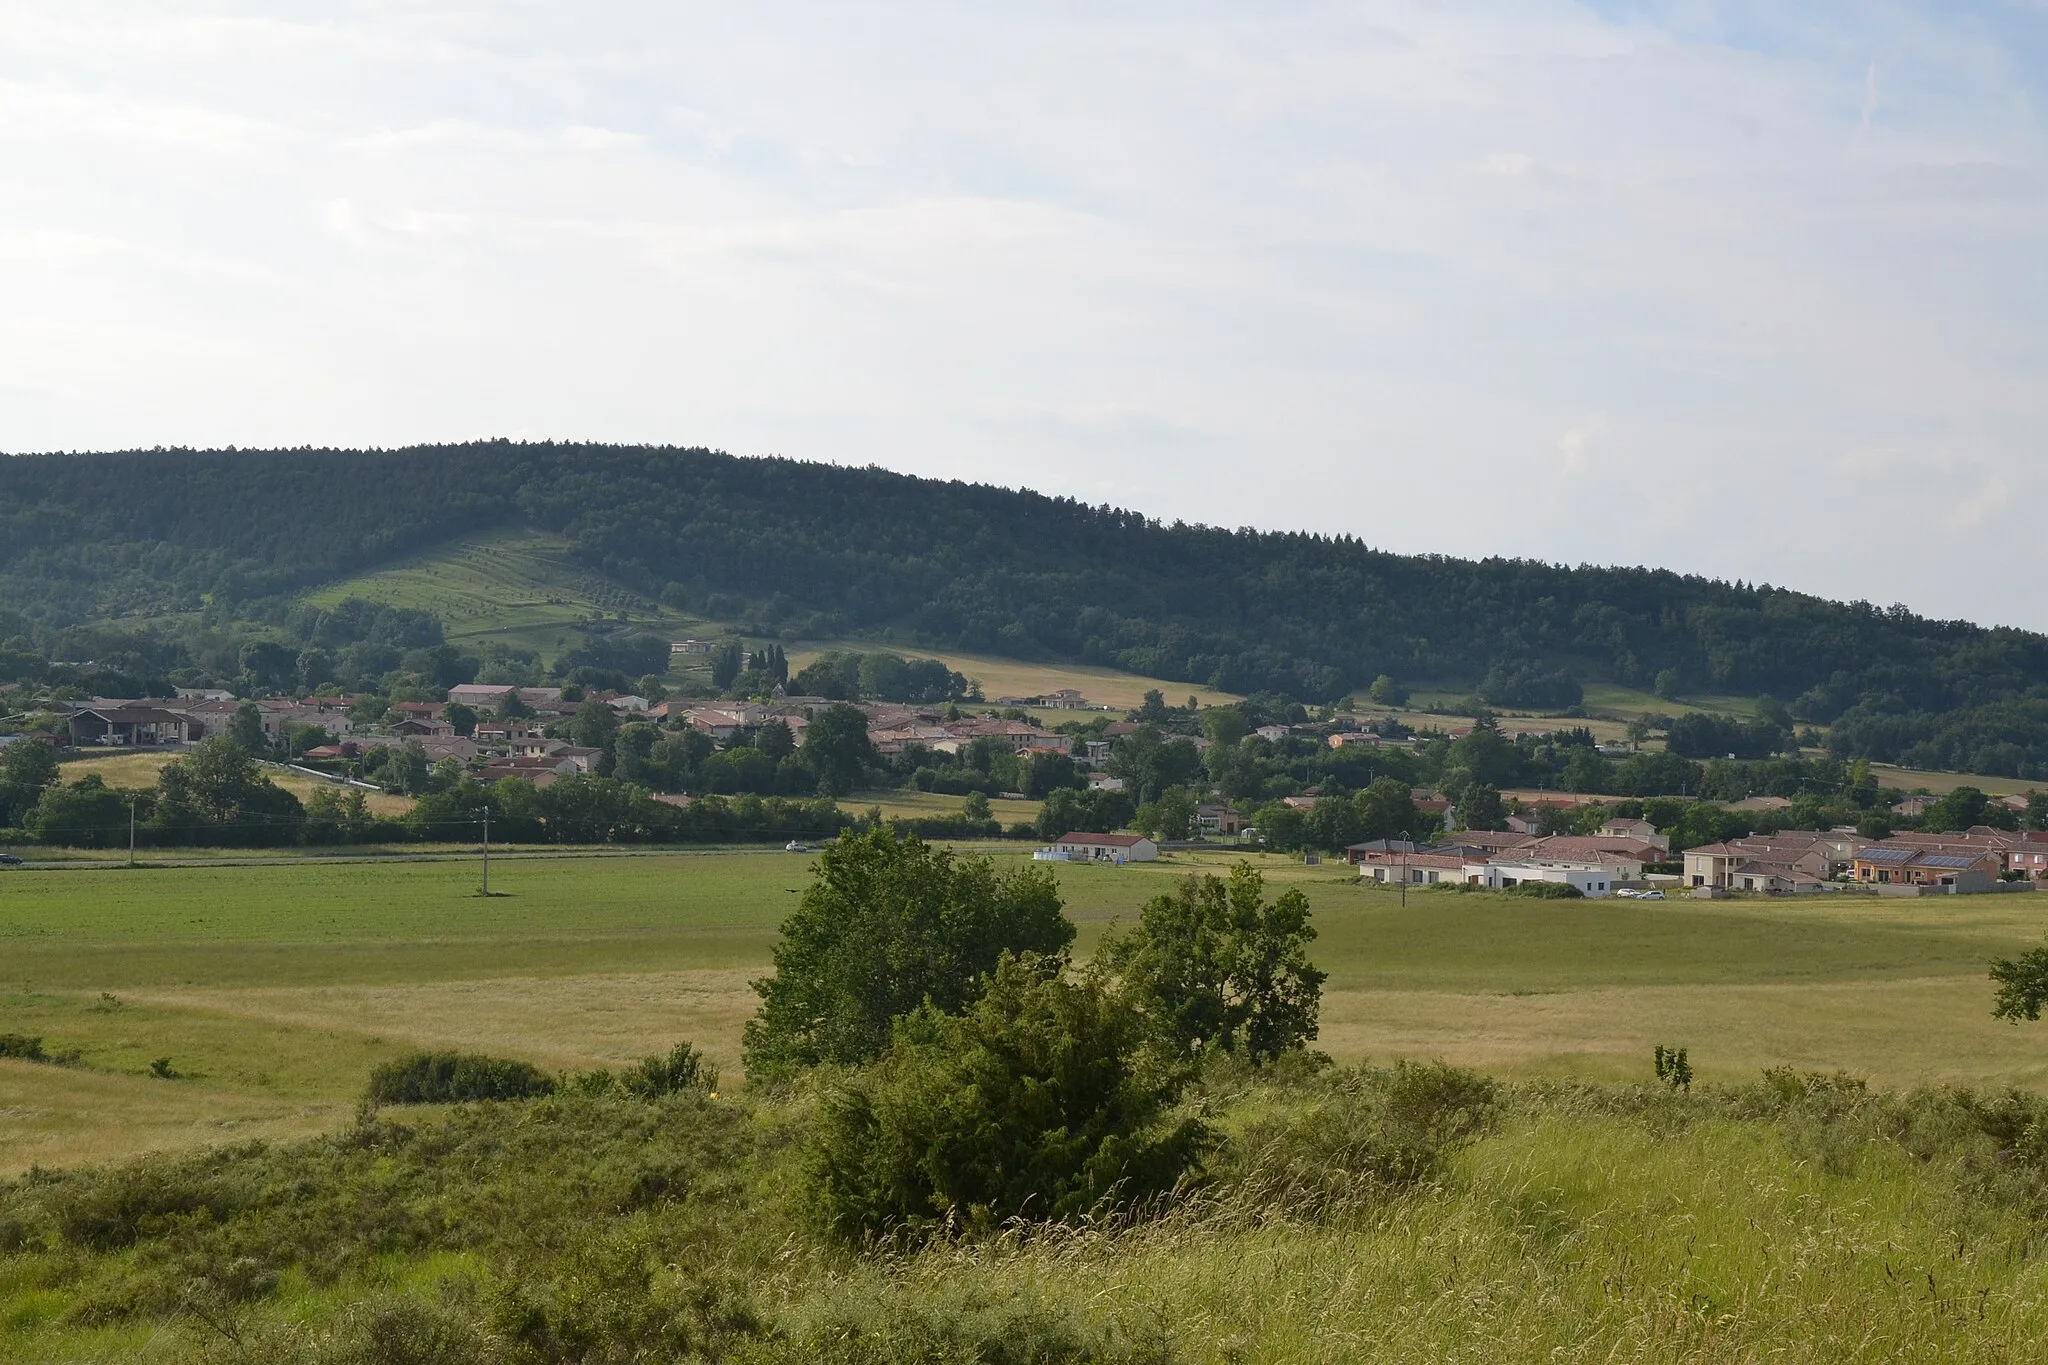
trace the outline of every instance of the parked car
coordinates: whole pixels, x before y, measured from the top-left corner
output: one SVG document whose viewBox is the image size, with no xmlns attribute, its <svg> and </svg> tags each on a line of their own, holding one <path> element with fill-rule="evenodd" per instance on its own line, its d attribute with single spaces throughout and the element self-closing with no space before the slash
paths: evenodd
<svg viewBox="0 0 2048 1365">
<path fill-rule="evenodd" d="M 809 845 L 799 841 L 792 840 L 785 845 L 785 851 L 795 853 L 807 853 L 812 851 Z"/>
<path fill-rule="evenodd" d="M 1650 890 L 1639 893 L 1637 899 L 1662 901 L 1667 899 L 1665 893 L 1660 890 Z"/>
<path fill-rule="evenodd" d="M 17 867 L 23 865 L 23 860 L 16 854 L 0 852 L 0 867 Z"/>
<path fill-rule="evenodd" d="M 1624 887 L 1617 887 L 1613 894 L 1619 898 L 1633 898 L 1643 894 L 1632 888 Z"/>
</svg>

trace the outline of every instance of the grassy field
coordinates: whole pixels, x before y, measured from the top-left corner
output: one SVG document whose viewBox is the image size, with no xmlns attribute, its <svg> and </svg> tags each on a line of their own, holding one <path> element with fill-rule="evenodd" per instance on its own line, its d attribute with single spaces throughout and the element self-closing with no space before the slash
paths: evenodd
<svg viewBox="0 0 2048 1365">
<path fill-rule="evenodd" d="M 450 642 L 476 644 L 492 641 L 538 651 L 545 662 L 575 641 L 572 625 L 594 613 L 627 611 L 634 620 L 671 633 L 720 633 L 717 627 L 678 614 L 620 584 L 567 559 L 568 541 L 541 532 L 513 531 L 471 537 L 369 573 L 331 584 L 305 596 L 313 605 L 332 605 L 350 597 L 434 612 L 442 620 Z M 709 662 L 693 661 L 707 671 Z"/>
<path fill-rule="evenodd" d="M 493 872 L 494 898 L 478 898 L 472 863 L 410 863 L 0 873 L 0 1031 L 43 1035 L 50 1050 L 79 1049 L 83 1070 L 0 1061 L 0 1171 L 250 1132 L 292 1132 L 339 1122 L 372 1063 L 405 1047 L 438 1043 L 510 1052 L 555 1068 L 617 1063 L 689 1037 L 729 1070 L 779 923 L 809 878 L 809 856 L 759 852 L 502 862 Z M 1329 971 L 1321 1046 L 1340 1058 L 1440 1057 L 1514 1076 L 1636 1077 L 1653 1042 L 1691 1045 L 1703 1078 L 1741 1078 L 1768 1064 L 1842 1066 L 1890 1083 L 2048 1081 L 2048 1049 L 2035 1034 L 1991 1021 L 1985 962 L 2036 942 L 2048 917 L 2036 896 L 1917 901 L 1534 903 L 1481 894 L 1397 893 L 1360 887 L 1339 868 L 1267 859 L 1271 880 L 1303 887 L 1318 915 L 1317 961 Z M 1110 919 L 1127 919 L 1173 875 L 1228 866 L 1220 852 L 1147 867 L 1056 869 L 1085 953 Z M 148 1076 L 156 1057 L 170 1057 L 179 1081 Z"/>
<path fill-rule="evenodd" d="M 956 816 L 962 813 L 967 797 L 905 790 L 853 793 L 839 801 L 841 806 L 846 811 L 863 813 L 877 807 L 888 818 L 912 819 Z M 1038 801 L 991 798 L 989 802 L 992 815 L 1006 827 L 1017 822 L 1032 822 L 1037 819 L 1043 803 Z"/>
<path fill-rule="evenodd" d="M 949 668 L 979 682 L 990 701 L 999 696 L 1037 696 L 1067 688 L 1078 689 L 1088 702 L 1122 710 L 1139 707 L 1147 690 L 1160 690 L 1169 704 L 1182 705 L 1191 694 L 1204 706 L 1225 704 L 1242 699 L 1236 694 L 1185 683 L 1169 682 L 1111 669 L 1079 664 L 1037 663 L 955 651 L 853 640 L 803 641 L 788 650 L 792 670 L 798 670 L 829 650 L 883 650 L 942 661 Z M 1029 708 L 1038 718 L 1054 722 L 1088 718 L 1090 713 Z"/>
<path fill-rule="evenodd" d="M 126 790 L 144 790 L 155 786 L 163 768 L 178 755 L 165 752 L 120 753 L 67 760 L 60 766 L 60 780 L 74 783 L 95 772 L 110 787 Z M 316 791 L 334 789 L 335 785 L 270 763 L 264 767 L 264 775 L 303 800 Z M 365 792 L 366 806 L 374 815 L 403 816 L 413 807 L 412 798 L 385 793 Z"/>
</svg>

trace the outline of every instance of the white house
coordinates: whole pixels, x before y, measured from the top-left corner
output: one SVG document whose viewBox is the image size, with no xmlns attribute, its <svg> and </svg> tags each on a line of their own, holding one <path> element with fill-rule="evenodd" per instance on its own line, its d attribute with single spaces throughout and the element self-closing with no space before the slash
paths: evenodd
<svg viewBox="0 0 2048 1365">
<path fill-rule="evenodd" d="M 1155 861 L 1159 854 L 1158 846 L 1151 838 L 1139 835 L 1070 832 L 1054 842 L 1053 851 L 1066 854 L 1070 860 L 1120 863 Z"/>
<path fill-rule="evenodd" d="M 1253 733 L 1272 743 L 1278 743 L 1287 738 L 1290 728 L 1284 725 L 1270 724 L 1258 727 Z"/>
<path fill-rule="evenodd" d="M 1476 876 L 1487 888 L 1501 889 L 1527 882 L 1560 883 L 1576 887 L 1585 897 L 1596 898 L 1610 896 L 1617 882 L 1614 866 L 1599 863 L 1523 862 L 1498 860 L 1467 866 L 1465 870 L 1468 882 Z"/>
</svg>

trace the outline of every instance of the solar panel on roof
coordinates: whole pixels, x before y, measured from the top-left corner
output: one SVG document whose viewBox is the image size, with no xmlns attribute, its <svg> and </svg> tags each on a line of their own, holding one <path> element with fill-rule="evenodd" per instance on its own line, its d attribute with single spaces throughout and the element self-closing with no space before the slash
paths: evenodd
<svg viewBox="0 0 2048 1365">
<path fill-rule="evenodd" d="M 1975 865 L 1976 859 L 1963 856 L 1934 854 L 1925 856 L 1922 860 L 1924 866 L 1961 869 Z"/>
</svg>

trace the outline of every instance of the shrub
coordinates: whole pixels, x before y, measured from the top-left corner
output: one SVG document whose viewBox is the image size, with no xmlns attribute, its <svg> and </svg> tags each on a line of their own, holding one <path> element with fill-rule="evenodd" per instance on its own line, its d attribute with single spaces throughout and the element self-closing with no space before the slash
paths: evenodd
<svg viewBox="0 0 2048 1365">
<path fill-rule="evenodd" d="M 417 1052 L 379 1065 L 371 1074 L 366 1094 L 372 1104 L 411 1104 L 520 1099 L 552 1094 L 556 1082 L 532 1065 L 521 1061 L 450 1052 Z"/>
<path fill-rule="evenodd" d="M 826 1098 L 808 1153 L 806 1177 L 830 1231 L 849 1241 L 912 1240 L 946 1229 L 980 1231 L 1014 1219 L 1069 1220 L 1154 1199 L 1174 1187 L 1208 1141 L 1203 1124 L 1167 1114 L 1189 1076 L 1146 1047 L 1149 1031 L 1139 1015 L 1099 979 L 1062 980 L 1055 960 L 1004 957 L 983 997 L 962 1016 L 947 1016 L 928 1006 L 899 1022 L 890 1050 L 868 1073 L 852 1077 Z"/>
<path fill-rule="evenodd" d="M 660 1096 L 690 1090 L 715 1091 L 719 1072 L 690 1043 L 677 1044 L 668 1054 L 647 1057 L 622 1075 L 619 1082 L 628 1093 L 642 1097 Z"/>
<path fill-rule="evenodd" d="M 1523 881 L 1506 889 L 1506 894 L 1536 899 L 1584 899 L 1584 893 L 1578 888 L 1567 883 L 1542 881 Z"/>
<path fill-rule="evenodd" d="M 0 1058 L 5 1058 L 41 1062 L 49 1060 L 48 1054 L 44 1050 L 42 1037 L 11 1033 L 0 1033 Z"/>
<path fill-rule="evenodd" d="M 1308 1095 L 1250 1123 L 1221 1154 L 1217 1173 L 1253 1205 L 1313 1216 L 1439 1177 L 1448 1154 L 1483 1134 L 1497 1112 L 1501 1090 L 1493 1080 L 1441 1063 L 1418 1065 L 1403 1062 L 1392 1068 L 1333 1072 L 1307 1087 Z"/>
<path fill-rule="evenodd" d="M 1094 1321 L 1069 1307 L 1046 1304 L 1036 1297 L 955 1291 L 926 1302 L 895 1295 L 845 1302 L 790 1332 L 773 1359 L 799 1365 L 950 1365 L 954 1362 L 979 1362 L 983 1365 L 1169 1365 L 1177 1358 L 1169 1337 L 1154 1323 L 1137 1327 Z"/>
</svg>

